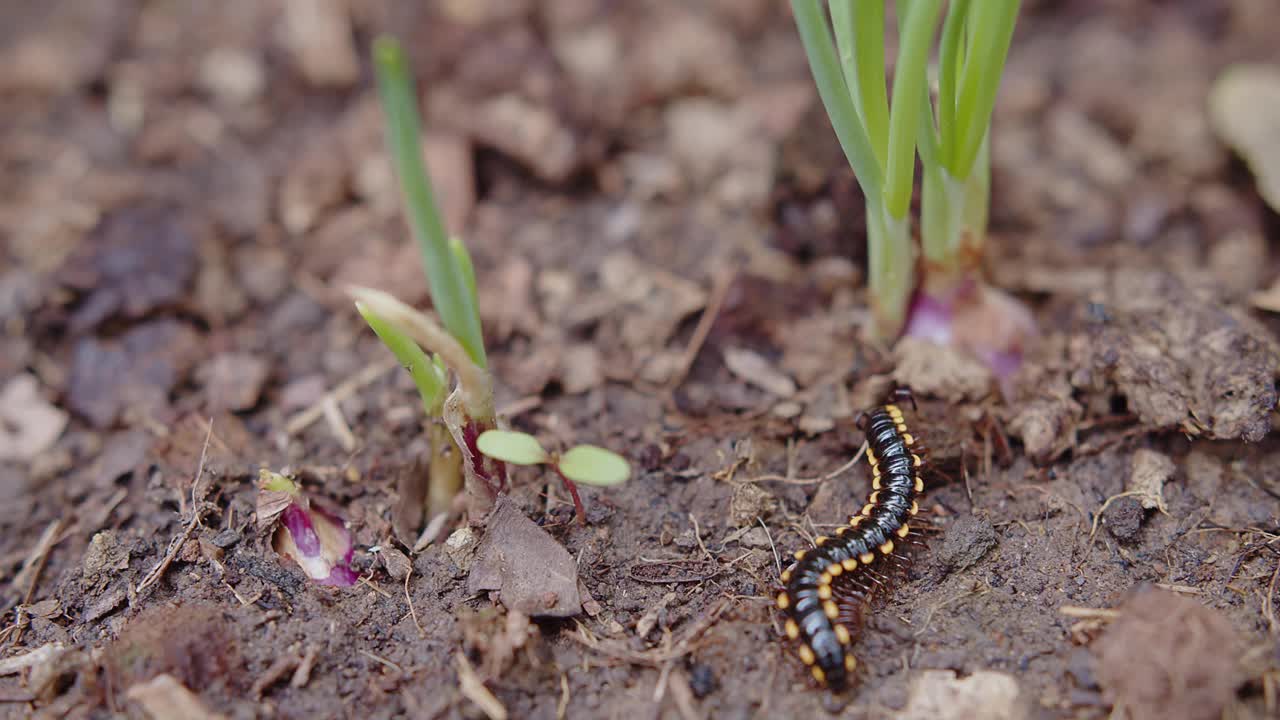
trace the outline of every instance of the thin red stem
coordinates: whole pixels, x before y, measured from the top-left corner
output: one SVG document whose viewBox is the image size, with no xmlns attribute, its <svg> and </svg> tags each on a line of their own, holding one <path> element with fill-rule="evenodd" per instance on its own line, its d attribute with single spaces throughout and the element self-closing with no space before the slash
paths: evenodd
<svg viewBox="0 0 1280 720">
<path fill-rule="evenodd" d="M 584 505 L 581 500 L 575 483 L 570 480 L 556 467 L 556 472 L 563 482 L 573 501 L 575 509 L 576 516 L 579 522 L 584 525 L 587 523 Z"/>
</svg>

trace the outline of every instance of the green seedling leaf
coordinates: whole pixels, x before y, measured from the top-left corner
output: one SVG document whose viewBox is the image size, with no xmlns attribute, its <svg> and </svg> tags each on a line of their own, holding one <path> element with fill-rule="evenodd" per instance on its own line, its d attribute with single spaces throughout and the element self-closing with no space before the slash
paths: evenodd
<svg viewBox="0 0 1280 720">
<path fill-rule="evenodd" d="M 561 456 L 558 467 L 562 474 L 575 483 L 598 486 L 614 486 L 624 482 L 630 477 L 630 468 L 628 462 L 618 454 L 596 446 L 588 445 L 579 445 L 567 451 Z"/>
<path fill-rule="evenodd" d="M 447 377 L 441 362 L 433 362 L 413 340 L 395 328 L 393 324 L 375 313 L 363 302 L 356 302 L 357 310 L 379 338 L 410 373 L 421 396 L 426 412 L 434 416 L 439 416 L 445 395 Z"/>
<path fill-rule="evenodd" d="M 547 462 L 550 458 L 536 438 L 528 434 L 514 431 L 488 430 L 480 435 L 477 441 L 478 450 L 487 456 L 501 461 L 519 465 L 533 465 Z"/>
</svg>

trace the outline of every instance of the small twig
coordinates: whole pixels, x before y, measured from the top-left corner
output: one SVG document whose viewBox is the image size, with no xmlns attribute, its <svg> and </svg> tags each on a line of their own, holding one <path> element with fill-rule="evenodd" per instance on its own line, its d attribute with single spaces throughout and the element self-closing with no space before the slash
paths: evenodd
<svg viewBox="0 0 1280 720">
<path fill-rule="evenodd" d="M 1103 504 L 1093 517 L 1091 530 L 1089 536 L 1089 544 L 1091 546 L 1104 512 L 1114 501 L 1122 498 L 1140 495 L 1146 495 L 1146 491 L 1134 490 L 1128 490 L 1109 497 L 1105 500 Z"/>
<path fill-rule="evenodd" d="M 1058 612 L 1063 615 L 1068 617 L 1086 619 L 1092 619 L 1113 620 L 1121 617 L 1121 612 L 1117 610 L 1109 608 L 1093 608 L 1078 606 L 1065 605 L 1059 607 Z"/>
<path fill-rule="evenodd" d="M 720 312 L 736 274 L 735 270 L 730 269 L 720 272 L 713 281 L 713 286 L 706 305 L 676 370 L 668 382 L 668 389 L 673 391 L 683 383 L 691 369 Z"/>
<path fill-rule="evenodd" d="M 408 604 L 413 621 L 417 629 L 421 639 L 426 639 L 427 635 L 418 618 L 415 607 L 409 592 L 409 582 L 413 574 L 411 568 L 409 573 L 405 574 L 404 589 L 407 604 Z"/>
<path fill-rule="evenodd" d="M 402 675 L 406 674 L 402 667 L 390 660 L 379 656 L 363 649 L 357 649 L 358 652 L 368 658 L 393 670 Z"/>
<path fill-rule="evenodd" d="M 508 714 L 504 705 L 486 688 L 473 667 L 461 650 L 455 654 L 460 688 L 462 695 L 475 704 L 487 715 L 490 720 L 506 720 Z"/>
<path fill-rule="evenodd" d="M 868 449 L 868 444 L 864 441 L 859 450 L 851 460 L 834 470 L 820 477 L 800 479 L 776 474 L 759 476 L 740 481 L 744 483 L 773 482 L 779 482 L 798 485 L 808 485 L 821 483 L 835 478 L 848 470 L 858 463 Z"/>
<path fill-rule="evenodd" d="M 1276 591 L 1277 579 L 1280 578 L 1280 559 L 1276 564 L 1276 568 L 1273 572 L 1270 579 L 1267 590 L 1267 594 L 1264 599 L 1263 608 L 1264 616 L 1267 618 L 1269 630 L 1274 635 L 1277 631 L 1277 622 L 1274 610 L 1274 596 Z"/>
<path fill-rule="evenodd" d="M 285 434 L 290 437 L 296 435 L 321 418 L 324 413 L 324 403 L 330 399 L 334 402 L 340 402 L 359 390 L 375 381 L 398 365 L 394 360 L 370 365 L 341 383 L 311 406 L 298 412 L 287 420 L 284 427 Z"/>
<path fill-rule="evenodd" d="M 360 577 L 358 581 L 384 597 L 390 599 L 392 596 L 386 591 L 373 584 L 367 577 Z"/>
<path fill-rule="evenodd" d="M 358 442 L 345 418 L 337 401 L 331 396 L 326 396 L 321 402 L 322 413 L 330 430 L 338 440 L 341 447 L 347 453 L 353 452 L 357 446 Z"/>
<path fill-rule="evenodd" d="M 693 513 L 689 513 L 689 517 L 692 523 L 695 534 L 695 538 L 700 548 L 708 560 L 715 561 L 715 557 L 709 552 L 702 539 L 700 531 L 700 527 L 697 518 Z"/>
<path fill-rule="evenodd" d="M 136 592 L 139 597 L 162 577 L 178 553 L 199 524 L 204 513 L 202 502 L 195 500 L 196 489 L 202 476 L 207 456 L 207 452 L 213 431 L 212 417 L 209 422 L 197 469 L 193 478 L 191 491 L 192 499 L 191 517 L 179 538 L 171 542 L 164 557 L 144 578 L 139 585 Z"/>
<path fill-rule="evenodd" d="M 769 541 L 774 558 L 778 574 L 781 576 L 782 572 L 782 568 L 780 558 L 770 532 L 768 528 L 760 517 L 757 517 L 757 520 L 766 533 L 767 538 Z"/>
<path fill-rule="evenodd" d="M 556 714 L 557 720 L 563 720 L 567 715 L 567 708 L 571 699 L 570 692 L 570 688 L 567 675 L 562 672 L 560 676 L 561 695 L 557 705 L 557 710 Z"/>
</svg>

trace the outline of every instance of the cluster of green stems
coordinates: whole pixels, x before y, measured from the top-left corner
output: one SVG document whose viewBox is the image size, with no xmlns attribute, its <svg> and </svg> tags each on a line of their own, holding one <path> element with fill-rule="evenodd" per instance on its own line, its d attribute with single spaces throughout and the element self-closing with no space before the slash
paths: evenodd
<svg viewBox="0 0 1280 720">
<path fill-rule="evenodd" d="M 936 110 L 930 81 L 930 60 L 944 0 L 897 0 L 898 47 L 890 97 L 885 75 L 885 2 L 881 0 L 829 0 L 830 26 L 820 0 L 792 0 L 793 12 L 819 92 L 843 150 L 865 195 L 869 252 L 869 282 L 877 331 L 882 337 L 895 338 L 903 328 L 912 294 L 922 280 L 924 291 L 937 294 L 963 281 L 978 266 L 986 233 L 990 189 L 989 124 L 1021 0 L 950 0 L 943 22 L 936 63 Z M 921 237 L 923 278 L 916 278 L 917 257 L 909 217 L 917 152 L 922 166 Z"/>
</svg>

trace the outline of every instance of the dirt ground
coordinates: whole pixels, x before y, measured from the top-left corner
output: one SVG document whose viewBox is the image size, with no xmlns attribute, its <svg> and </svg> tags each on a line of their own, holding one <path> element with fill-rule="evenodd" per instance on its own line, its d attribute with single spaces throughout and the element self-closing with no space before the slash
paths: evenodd
<svg viewBox="0 0 1280 720">
<path fill-rule="evenodd" d="M 1033 306 L 1043 335 L 1007 399 L 938 352 L 866 342 L 861 197 L 823 115 L 786 5 L 763 0 L 478 2 L 110 0 L 0 0 L 0 714 L 9 717 L 146 717 L 144 698 L 166 673 L 225 718 L 434 717 L 1279 718 L 1280 447 L 1271 437 L 1280 319 L 1251 305 L 1280 272 L 1270 247 L 1280 231 L 1248 168 L 1213 136 L 1205 106 L 1211 84 L 1228 62 L 1275 59 L 1272 0 L 1025 0 L 994 122 L 991 280 Z M 367 53 L 372 37 L 390 29 L 407 44 L 425 97 L 426 153 L 449 223 L 475 254 L 486 337 L 508 422 L 558 447 L 589 441 L 623 452 L 636 472 L 620 489 L 584 489 L 589 523 L 578 525 L 560 486 L 536 471 L 517 472 L 513 501 L 573 554 L 587 600 L 578 618 L 530 621 L 467 589 L 468 547 L 439 540 L 414 554 L 393 533 L 397 483 L 427 452 L 414 387 L 356 315 L 342 288 L 365 283 L 424 307 L 427 290 L 385 157 Z M 837 698 L 814 688 L 780 638 L 771 602 L 779 560 L 859 507 L 870 483 L 864 462 L 834 476 L 863 443 L 851 418 L 894 379 L 911 384 L 922 404 L 913 422 L 934 450 L 923 547 L 873 604 L 855 648 L 864 670 L 854 690 Z M 363 582 L 349 589 L 320 588 L 272 551 L 256 529 L 254 480 L 259 468 L 290 469 L 350 523 Z M 411 555 L 412 574 L 397 571 L 396 553 Z"/>
</svg>

